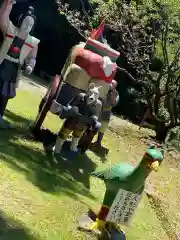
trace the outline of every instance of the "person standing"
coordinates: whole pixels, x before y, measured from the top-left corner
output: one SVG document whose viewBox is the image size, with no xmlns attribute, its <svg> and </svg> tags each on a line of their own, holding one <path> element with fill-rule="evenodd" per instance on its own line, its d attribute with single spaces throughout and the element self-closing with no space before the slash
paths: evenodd
<svg viewBox="0 0 180 240">
<path fill-rule="evenodd" d="M 16 27 L 13 25 L 9 18 L 10 12 L 11 14 L 12 7 L 16 2 L 13 0 L 4 0 L 0 5 L 0 29 L 3 34 L 3 38 L 4 38 L 0 47 L 0 126 L 4 128 L 8 128 L 9 126 L 3 119 L 4 114 L 8 101 L 16 96 L 16 92 L 17 82 L 19 78 L 21 68 L 25 63 L 25 70 L 28 75 L 31 74 L 35 66 L 39 40 L 35 38 L 30 35 L 35 23 L 34 9 L 30 6 L 26 15 L 21 17 L 20 26 Z"/>
<path fill-rule="evenodd" d="M 103 103 L 102 109 L 99 120 L 100 120 L 101 124 L 101 127 L 98 133 L 97 141 L 93 144 L 97 147 L 102 147 L 102 141 L 106 130 L 107 130 L 110 120 L 112 113 L 112 108 L 116 106 L 118 104 L 119 100 L 119 95 L 116 89 L 117 85 L 117 82 L 114 80 L 112 80 L 112 83 L 111 83 L 109 92 L 108 92 L 106 100 Z"/>
</svg>

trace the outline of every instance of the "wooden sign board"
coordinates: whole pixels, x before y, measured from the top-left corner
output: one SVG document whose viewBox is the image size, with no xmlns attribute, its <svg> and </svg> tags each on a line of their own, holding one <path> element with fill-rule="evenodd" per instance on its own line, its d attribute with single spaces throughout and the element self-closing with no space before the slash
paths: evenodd
<svg viewBox="0 0 180 240">
<path fill-rule="evenodd" d="M 129 225 L 131 221 L 137 207 L 141 199 L 142 195 L 135 194 L 131 192 L 120 189 L 111 207 L 107 217 L 106 220 L 107 221 L 119 224 Z"/>
</svg>

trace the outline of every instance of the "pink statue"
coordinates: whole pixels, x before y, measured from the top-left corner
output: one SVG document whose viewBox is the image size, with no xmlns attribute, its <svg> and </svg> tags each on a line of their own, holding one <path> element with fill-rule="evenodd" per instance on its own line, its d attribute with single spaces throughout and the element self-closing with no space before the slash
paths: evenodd
<svg viewBox="0 0 180 240">
<path fill-rule="evenodd" d="M 10 20 L 9 17 L 13 6 L 16 2 L 13 0 L 5 0 L 1 3 L 0 1 L 0 28 L 1 36 L 4 38 L 0 47 L 0 125 L 3 127 L 8 127 L 3 120 L 3 115 L 9 99 L 16 97 L 16 87 L 20 74 L 21 67 L 25 64 L 25 70 L 27 74 L 31 74 L 35 66 L 39 40 L 29 34 L 32 30 L 35 23 L 34 9 L 30 6 L 27 13 L 24 17 L 21 17 L 21 23 L 20 27 L 15 27 Z"/>
</svg>

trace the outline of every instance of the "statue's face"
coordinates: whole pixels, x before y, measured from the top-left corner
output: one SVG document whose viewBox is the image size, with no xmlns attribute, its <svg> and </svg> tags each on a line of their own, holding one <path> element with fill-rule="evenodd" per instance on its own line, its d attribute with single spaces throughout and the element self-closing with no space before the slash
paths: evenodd
<svg viewBox="0 0 180 240">
<path fill-rule="evenodd" d="M 99 90 L 99 88 L 97 87 L 92 87 L 91 89 L 91 86 L 87 92 L 87 102 L 88 106 L 90 104 L 92 104 L 97 101 L 100 95 Z"/>
<path fill-rule="evenodd" d="M 117 86 L 117 82 L 114 80 L 113 79 L 110 85 L 110 89 L 112 90 L 115 90 Z"/>
<path fill-rule="evenodd" d="M 20 26 L 21 31 L 28 33 L 31 31 L 34 25 L 34 18 L 30 16 L 27 16 L 23 21 L 21 27 Z"/>
</svg>

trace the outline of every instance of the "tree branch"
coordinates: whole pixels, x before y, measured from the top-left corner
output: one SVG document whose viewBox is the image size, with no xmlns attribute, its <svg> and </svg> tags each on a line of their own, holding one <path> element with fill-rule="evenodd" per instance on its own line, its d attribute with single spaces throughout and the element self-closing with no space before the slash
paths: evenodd
<svg viewBox="0 0 180 240">
<path fill-rule="evenodd" d="M 121 72 L 122 72 L 130 78 L 133 82 L 137 83 L 137 80 L 125 69 L 118 66 L 117 65 L 117 69 Z"/>
<path fill-rule="evenodd" d="M 169 64 L 168 70 L 173 68 L 173 67 L 176 63 L 180 61 L 179 57 L 180 59 L 180 47 L 178 47 L 178 49 L 176 51 L 174 59 L 170 65 Z M 178 66 L 177 69 L 178 71 L 180 68 L 180 66 Z"/>
<path fill-rule="evenodd" d="M 168 21 L 165 26 L 165 31 L 162 32 L 162 48 L 164 60 L 165 60 L 166 66 L 169 66 L 169 59 L 167 49 L 167 39 L 169 27 Z"/>
</svg>

